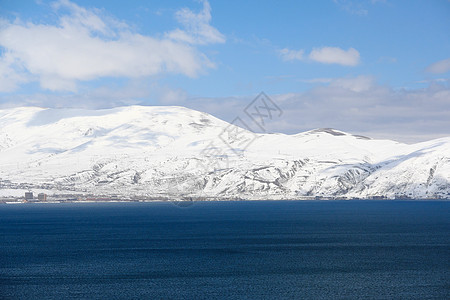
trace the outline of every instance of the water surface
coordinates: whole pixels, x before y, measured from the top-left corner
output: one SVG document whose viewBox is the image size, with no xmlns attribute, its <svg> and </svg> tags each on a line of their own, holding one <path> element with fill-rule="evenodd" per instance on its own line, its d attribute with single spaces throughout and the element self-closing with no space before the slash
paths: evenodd
<svg viewBox="0 0 450 300">
<path fill-rule="evenodd" d="M 112 299 L 146 298 L 157 299 L 276 299 L 356 299 L 361 298 L 450 299 L 450 202 L 423 201 L 244 201 L 240 202 L 198 202 L 188 208 L 181 208 L 169 203 L 116 203 L 0 205 L 0 299 L 56 299 L 67 298 Z"/>
</svg>

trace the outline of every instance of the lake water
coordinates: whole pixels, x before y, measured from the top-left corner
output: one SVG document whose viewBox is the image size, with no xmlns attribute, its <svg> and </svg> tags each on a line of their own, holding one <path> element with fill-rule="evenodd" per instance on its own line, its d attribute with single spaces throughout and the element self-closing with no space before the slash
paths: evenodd
<svg viewBox="0 0 450 300">
<path fill-rule="evenodd" d="M 389 299 L 450 299 L 450 202 L 426 201 L 244 201 L 240 202 L 198 202 L 189 207 L 181 208 L 170 203 L 120 203 L 0 205 L 0 299 L 57 299 L 68 298 L 101 299 L 302 299 L 353 299 L 366 298 Z"/>
</svg>

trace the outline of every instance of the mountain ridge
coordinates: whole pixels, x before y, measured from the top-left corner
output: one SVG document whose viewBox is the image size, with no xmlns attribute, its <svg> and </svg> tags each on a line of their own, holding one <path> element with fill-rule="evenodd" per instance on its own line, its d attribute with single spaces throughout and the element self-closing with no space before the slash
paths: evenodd
<svg viewBox="0 0 450 300">
<path fill-rule="evenodd" d="M 235 198 L 256 199 L 349 198 L 450 198 L 450 137 L 442 138 L 410 145 L 388 140 L 376 140 L 330 128 L 320 128 L 292 135 L 255 133 L 234 126 L 209 114 L 178 106 L 126 106 L 100 110 L 74 109 L 51 109 L 32 107 L 23 107 L 0 110 L 0 196 L 10 196 L 27 189 L 39 189 L 51 194 L 69 193 L 150 197 L 177 197 L 182 196 L 224 199 Z"/>
</svg>

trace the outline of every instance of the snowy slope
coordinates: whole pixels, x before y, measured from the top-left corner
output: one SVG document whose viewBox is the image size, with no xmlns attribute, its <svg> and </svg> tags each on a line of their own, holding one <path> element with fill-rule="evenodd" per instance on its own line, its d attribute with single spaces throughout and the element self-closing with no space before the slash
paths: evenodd
<svg viewBox="0 0 450 300">
<path fill-rule="evenodd" d="M 101 195 L 112 194 L 123 196 L 181 196 L 262 199 L 290 199 L 314 197 L 326 197 L 369 198 L 375 196 L 425 198 L 450 198 L 450 137 L 412 145 L 408 145 L 387 140 L 374 140 L 331 129 L 319 129 L 293 135 L 275 134 L 256 134 L 237 128 L 208 114 L 180 107 L 129 106 L 104 110 L 48 109 L 31 107 L 0 110 L 0 196 L 17 195 L 17 189 L 43 189 L 53 193 L 69 192 Z M 246 137 L 253 141 L 247 148 Z"/>
</svg>

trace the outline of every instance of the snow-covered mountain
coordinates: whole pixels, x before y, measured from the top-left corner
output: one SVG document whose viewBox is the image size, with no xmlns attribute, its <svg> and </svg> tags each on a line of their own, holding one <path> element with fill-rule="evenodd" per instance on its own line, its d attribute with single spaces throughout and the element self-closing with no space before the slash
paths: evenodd
<svg viewBox="0 0 450 300">
<path fill-rule="evenodd" d="M 450 137 L 409 145 L 387 140 L 375 140 L 330 129 L 319 129 L 293 135 L 277 134 L 255 134 L 218 119 L 208 114 L 180 107 L 129 106 L 103 110 L 51 109 L 28 107 L 0 110 L 0 196 L 15 195 L 29 189 L 45 190 L 50 194 L 73 193 L 104 195 L 163 197 L 183 196 L 254 199 L 299 199 L 311 197 L 328 197 L 369 198 L 374 196 L 424 198 L 450 198 Z"/>
</svg>

